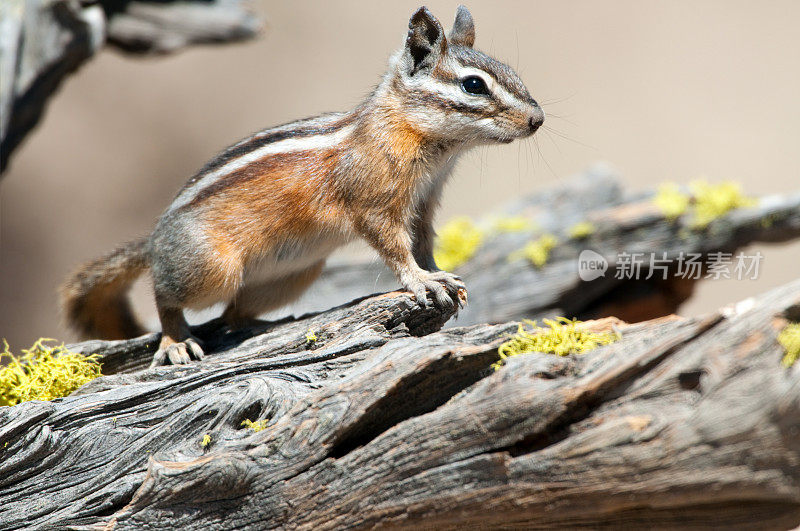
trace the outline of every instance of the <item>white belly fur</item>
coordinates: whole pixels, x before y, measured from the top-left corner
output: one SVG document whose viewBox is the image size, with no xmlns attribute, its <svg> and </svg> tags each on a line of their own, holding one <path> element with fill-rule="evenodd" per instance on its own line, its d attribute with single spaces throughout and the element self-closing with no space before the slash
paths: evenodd
<svg viewBox="0 0 800 531">
<path fill-rule="evenodd" d="M 350 240 L 346 235 L 329 233 L 302 240 L 288 240 L 283 243 L 275 250 L 245 265 L 243 280 L 245 286 L 257 285 L 281 279 L 291 274 L 305 270 L 325 259 L 335 250 Z"/>
</svg>

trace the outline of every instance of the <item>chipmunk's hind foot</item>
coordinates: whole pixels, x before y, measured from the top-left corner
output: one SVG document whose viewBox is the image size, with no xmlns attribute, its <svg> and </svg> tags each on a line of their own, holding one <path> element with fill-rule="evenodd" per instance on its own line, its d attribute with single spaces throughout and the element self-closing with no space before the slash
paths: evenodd
<svg viewBox="0 0 800 531">
<path fill-rule="evenodd" d="M 159 348 L 154 355 L 150 367 L 165 365 L 169 362 L 174 365 L 189 364 L 192 360 L 199 361 L 203 360 L 204 354 L 201 342 L 190 333 L 188 325 L 185 320 L 181 309 L 160 306 L 158 309 L 163 331 Z"/>
<path fill-rule="evenodd" d="M 164 365 L 168 362 L 173 365 L 178 365 L 189 364 L 192 360 L 201 362 L 204 358 L 204 353 L 199 341 L 195 337 L 190 337 L 181 342 L 174 342 L 159 348 L 155 354 L 150 366 L 153 367 Z"/>
</svg>

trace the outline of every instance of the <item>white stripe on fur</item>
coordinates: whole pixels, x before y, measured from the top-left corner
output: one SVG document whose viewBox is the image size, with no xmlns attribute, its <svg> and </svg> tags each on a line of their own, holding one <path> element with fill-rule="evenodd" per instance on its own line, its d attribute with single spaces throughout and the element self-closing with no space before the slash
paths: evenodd
<svg viewBox="0 0 800 531">
<path fill-rule="evenodd" d="M 169 207 L 167 212 L 173 211 L 191 202 L 199 192 L 219 179 L 250 164 L 270 155 L 311 150 L 326 149 L 337 145 L 345 140 L 354 131 L 354 125 L 349 125 L 331 133 L 320 135 L 315 135 L 297 138 L 289 138 L 268 144 L 229 161 L 223 166 L 207 174 L 182 192 Z M 270 134 L 276 130 L 269 130 Z"/>
</svg>

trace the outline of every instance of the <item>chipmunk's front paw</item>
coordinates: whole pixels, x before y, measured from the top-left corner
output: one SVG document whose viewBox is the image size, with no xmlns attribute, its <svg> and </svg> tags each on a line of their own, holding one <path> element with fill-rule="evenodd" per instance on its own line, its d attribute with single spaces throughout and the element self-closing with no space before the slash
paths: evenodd
<svg viewBox="0 0 800 531">
<path fill-rule="evenodd" d="M 436 271 L 434 272 L 425 272 L 417 278 L 407 283 L 406 288 L 413 293 L 418 303 L 424 307 L 428 307 L 428 302 L 426 291 L 431 293 L 434 304 L 441 308 L 463 307 L 467 297 L 466 285 L 457 275 L 444 271 Z"/>
<path fill-rule="evenodd" d="M 172 343 L 166 346 L 161 346 L 155 354 L 150 367 L 166 365 L 167 360 L 174 365 L 189 364 L 192 360 L 201 361 L 204 357 L 204 352 L 197 339 L 190 337 L 181 342 Z"/>
</svg>

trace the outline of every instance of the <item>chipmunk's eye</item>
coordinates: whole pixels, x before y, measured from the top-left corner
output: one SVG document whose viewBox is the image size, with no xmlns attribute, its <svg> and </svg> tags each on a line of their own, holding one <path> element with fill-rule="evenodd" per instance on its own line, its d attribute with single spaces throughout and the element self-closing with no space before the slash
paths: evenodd
<svg viewBox="0 0 800 531">
<path fill-rule="evenodd" d="M 476 76 L 471 76 L 463 79 L 461 82 L 462 89 L 466 92 L 472 94 L 489 94 L 489 90 L 484 82 L 480 77 Z"/>
</svg>

